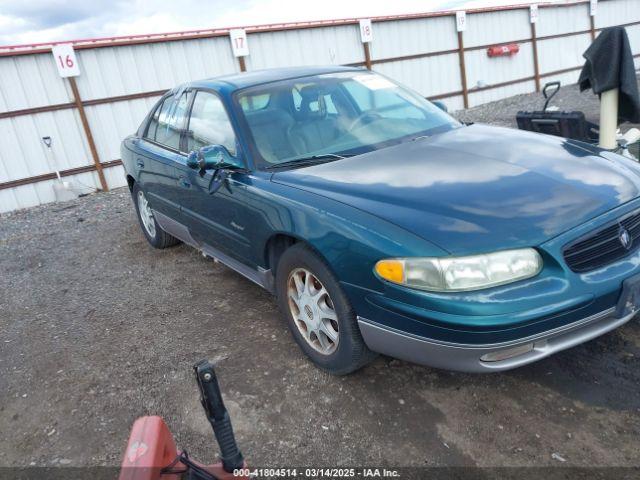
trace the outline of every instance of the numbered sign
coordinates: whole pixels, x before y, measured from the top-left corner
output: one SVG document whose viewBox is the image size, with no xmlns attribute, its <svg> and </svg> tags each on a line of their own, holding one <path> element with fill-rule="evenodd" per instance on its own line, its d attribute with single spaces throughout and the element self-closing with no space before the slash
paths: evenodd
<svg viewBox="0 0 640 480">
<path fill-rule="evenodd" d="M 462 32 L 466 30 L 466 12 L 464 11 L 457 11 L 456 14 L 456 20 L 457 30 L 458 32 Z"/>
<path fill-rule="evenodd" d="M 64 78 L 68 77 L 72 77 L 80 75 L 78 64 L 72 44 L 61 44 L 52 47 L 52 53 L 60 76 Z"/>
<path fill-rule="evenodd" d="M 590 0 L 590 14 L 591 16 L 595 16 L 597 11 L 597 6 L 598 0 Z"/>
<path fill-rule="evenodd" d="M 361 19 L 359 22 L 360 26 L 361 42 L 366 43 L 371 42 L 373 38 L 372 35 L 372 27 L 370 19 Z"/>
<path fill-rule="evenodd" d="M 249 56 L 249 51 L 246 33 L 244 29 L 232 29 L 229 33 L 233 52 L 234 56 L 238 57 Z"/>
<path fill-rule="evenodd" d="M 538 5 L 531 5 L 530 8 L 530 21 L 533 25 L 533 23 L 537 23 L 538 19 L 538 13 L 539 15 L 538 9 Z"/>
</svg>

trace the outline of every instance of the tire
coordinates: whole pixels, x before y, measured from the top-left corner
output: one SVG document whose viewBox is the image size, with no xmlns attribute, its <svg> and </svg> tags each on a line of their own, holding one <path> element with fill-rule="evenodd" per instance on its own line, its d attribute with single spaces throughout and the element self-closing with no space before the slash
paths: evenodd
<svg viewBox="0 0 640 480">
<path fill-rule="evenodd" d="M 164 231 L 157 222 L 152 212 L 147 205 L 143 205 L 147 202 L 145 194 L 136 182 L 132 188 L 131 193 L 139 224 L 144 235 L 150 245 L 158 249 L 162 249 L 174 246 L 180 243 L 178 239 Z"/>
<path fill-rule="evenodd" d="M 305 354 L 320 368 L 335 375 L 343 375 L 356 371 L 374 359 L 377 355 L 366 347 L 357 323 L 356 316 L 347 298 L 327 264 L 308 246 L 298 243 L 287 249 L 282 255 L 277 265 L 276 284 L 278 304 L 296 341 Z M 309 284 L 300 285 L 304 278 Z M 336 337 L 336 341 L 330 339 L 331 334 Z"/>
</svg>

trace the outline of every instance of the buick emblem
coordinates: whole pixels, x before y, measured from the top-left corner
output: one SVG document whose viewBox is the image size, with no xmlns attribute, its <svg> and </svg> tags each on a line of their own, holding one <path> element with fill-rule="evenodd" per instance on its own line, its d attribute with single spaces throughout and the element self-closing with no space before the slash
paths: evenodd
<svg viewBox="0 0 640 480">
<path fill-rule="evenodd" d="M 631 248 L 633 241 L 632 237 L 631 236 L 627 230 L 623 227 L 621 227 L 618 234 L 618 237 L 622 246 L 627 250 Z"/>
</svg>

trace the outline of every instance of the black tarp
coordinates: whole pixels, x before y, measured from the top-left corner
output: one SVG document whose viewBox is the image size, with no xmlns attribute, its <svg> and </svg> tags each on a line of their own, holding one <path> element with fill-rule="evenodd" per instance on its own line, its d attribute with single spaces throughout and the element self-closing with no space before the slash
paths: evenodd
<svg viewBox="0 0 640 480">
<path fill-rule="evenodd" d="M 611 27 L 603 30 L 583 55 L 586 60 L 578 82 L 581 91 L 591 89 L 597 94 L 616 88 L 620 88 L 618 114 L 619 120 L 628 121 L 634 123 L 640 123 L 640 100 L 635 69 L 634 60 L 626 30 L 622 27 Z"/>
</svg>

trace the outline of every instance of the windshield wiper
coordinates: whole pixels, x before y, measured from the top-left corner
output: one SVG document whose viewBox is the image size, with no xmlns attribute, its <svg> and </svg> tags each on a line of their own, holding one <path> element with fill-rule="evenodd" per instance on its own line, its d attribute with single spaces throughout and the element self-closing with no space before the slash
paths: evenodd
<svg viewBox="0 0 640 480">
<path fill-rule="evenodd" d="M 302 157 L 279 163 L 268 166 L 266 169 L 271 169 L 284 168 L 294 166 L 306 166 L 315 164 L 324 163 L 335 160 L 343 159 L 354 155 L 342 155 L 330 153 L 322 154 L 305 157 Z"/>
</svg>

